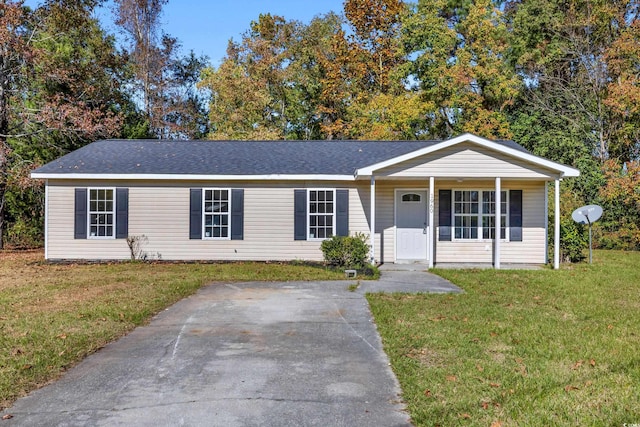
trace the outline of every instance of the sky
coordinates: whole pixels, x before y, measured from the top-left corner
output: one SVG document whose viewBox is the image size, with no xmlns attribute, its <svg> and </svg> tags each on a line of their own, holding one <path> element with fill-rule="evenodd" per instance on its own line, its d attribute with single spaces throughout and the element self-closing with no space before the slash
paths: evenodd
<svg viewBox="0 0 640 427">
<path fill-rule="evenodd" d="M 298 20 L 306 24 L 315 16 L 333 11 L 341 14 L 344 0 L 234 0 L 169 0 L 168 4 L 164 6 L 162 20 L 164 32 L 178 39 L 182 45 L 182 53 L 185 54 L 192 50 L 198 55 L 208 55 L 213 66 L 218 66 L 225 55 L 228 39 L 240 40 L 241 34 L 248 30 L 251 21 L 257 20 L 261 13 L 269 13 L 282 16 L 289 20 Z M 104 28 L 111 33 L 116 33 L 118 29 L 114 26 L 110 3 L 97 12 Z M 24 4 L 33 7 L 43 4 L 41 0 L 26 0 Z"/>
</svg>

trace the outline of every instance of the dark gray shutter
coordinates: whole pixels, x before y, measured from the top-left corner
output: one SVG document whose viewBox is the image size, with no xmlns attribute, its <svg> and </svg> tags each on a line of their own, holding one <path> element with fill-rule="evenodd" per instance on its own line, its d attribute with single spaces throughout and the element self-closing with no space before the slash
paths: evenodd
<svg viewBox="0 0 640 427">
<path fill-rule="evenodd" d="M 128 238 L 128 200 L 129 188 L 116 188 L 116 239 Z"/>
<path fill-rule="evenodd" d="M 439 241 L 451 241 L 452 239 L 451 223 L 452 219 L 452 190 L 439 190 Z"/>
<path fill-rule="evenodd" d="M 304 190 L 294 190 L 294 240 L 307 240 L 307 191 L 303 189 Z"/>
<path fill-rule="evenodd" d="M 74 225 L 74 239 L 87 239 L 87 188 L 76 188 L 75 191 L 74 214 L 75 214 Z"/>
<path fill-rule="evenodd" d="M 511 241 L 523 241 L 522 228 L 522 215 L 523 211 L 522 198 L 522 190 L 509 190 L 509 228 L 510 232 L 509 239 Z"/>
<path fill-rule="evenodd" d="M 243 240 L 243 223 L 244 201 L 244 189 L 231 189 L 231 240 Z"/>
<path fill-rule="evenodd" d="M 190 206 L 189 235 L 190 239 L 202 239 L 202 189 L 198 188 L 191 188 L 190 191 Z"/>
<path fill-rule="evenodd" d="M 349 190 L 336 190 L 336 232 L 337 236 L 348 236 L 349 230 Z"/>
</svg>

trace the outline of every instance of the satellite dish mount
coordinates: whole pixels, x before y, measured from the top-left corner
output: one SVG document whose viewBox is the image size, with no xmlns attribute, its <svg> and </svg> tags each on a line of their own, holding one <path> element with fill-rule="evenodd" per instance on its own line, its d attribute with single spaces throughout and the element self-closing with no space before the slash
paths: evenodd
<svg viewBox="0 0 640 427">
<path fill-rule="evenodd" d="M 578 223 L 583 224 L 588 224 L 589 228 L 589 263 L 592 264 L 592 224 L 598 220 L 601 216 L 603 212 L 602 208 L 597 205 L 588 205 L 579 208 L 573 211 L 572 216 L 573 220 Z"/>
</svg>

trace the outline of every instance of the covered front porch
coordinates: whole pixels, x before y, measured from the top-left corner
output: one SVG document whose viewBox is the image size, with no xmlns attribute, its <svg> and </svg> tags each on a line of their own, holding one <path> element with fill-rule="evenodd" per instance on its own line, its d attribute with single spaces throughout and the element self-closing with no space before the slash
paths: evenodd
<svg viewBox="0 0 640 427">
<path fill-rule="evenodd" d="M 560 263 L 559 242 L 559 191 L 560 179 L 556 179 L 550 192 L 548 182 L 496 177 L 491 180 L 465 177 L 455 179 L 430 177 L 425 181 L 417 179 L 392 180 L 374 175 L 370 179 L 368 215 L 371 240 L 370 260 L 374 264 L 399 265 L 423 264 L 425 268 L 458 266 L 469 267 L 517 268 L 545 265 L 548 261 L 548 235 L 549 231 L 548 210 L 550 196 L 555 198 L 555 214 L 553 267 L 558 269 Z"/>
</svg>

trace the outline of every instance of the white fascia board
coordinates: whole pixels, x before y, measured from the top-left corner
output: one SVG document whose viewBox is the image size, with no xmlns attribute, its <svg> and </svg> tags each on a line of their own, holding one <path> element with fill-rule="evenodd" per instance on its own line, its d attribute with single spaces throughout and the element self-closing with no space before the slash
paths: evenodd
<svg viewBox="0 0 640 427">
<path fill-rule="evenodd" d="M 356 175 L 365 176 L 370 176 L 376 171 L 390 166 L 444 149 L 465 142 L 471 142 L 497 152 L 530 162 L 540 166 L 560 172 L 562 177 L 576 177 L 581 174 L 577 169 L 536 156 L 532 154 L 508 147 L 490 140 L 471 134 L 467 133 L 441 142 L 432 146 L 421 149 L 360 169 L 356 171 Z"/>
<path fill-rule="evenodd" d="M 288 175 L 275 174 L 267 175 L 200 175 L 178 174 L 102 174 L 68 173 L 31 173 L 31 178 L 36 179 L 79 180 L 148 180 L 171 181 L 258 181 L 262 180 L 267 181 L 302 181 L 306 180 L 321 181 L 355 181 L 354 175 L 319 175 L 304 174 Z"/>
</svg>

